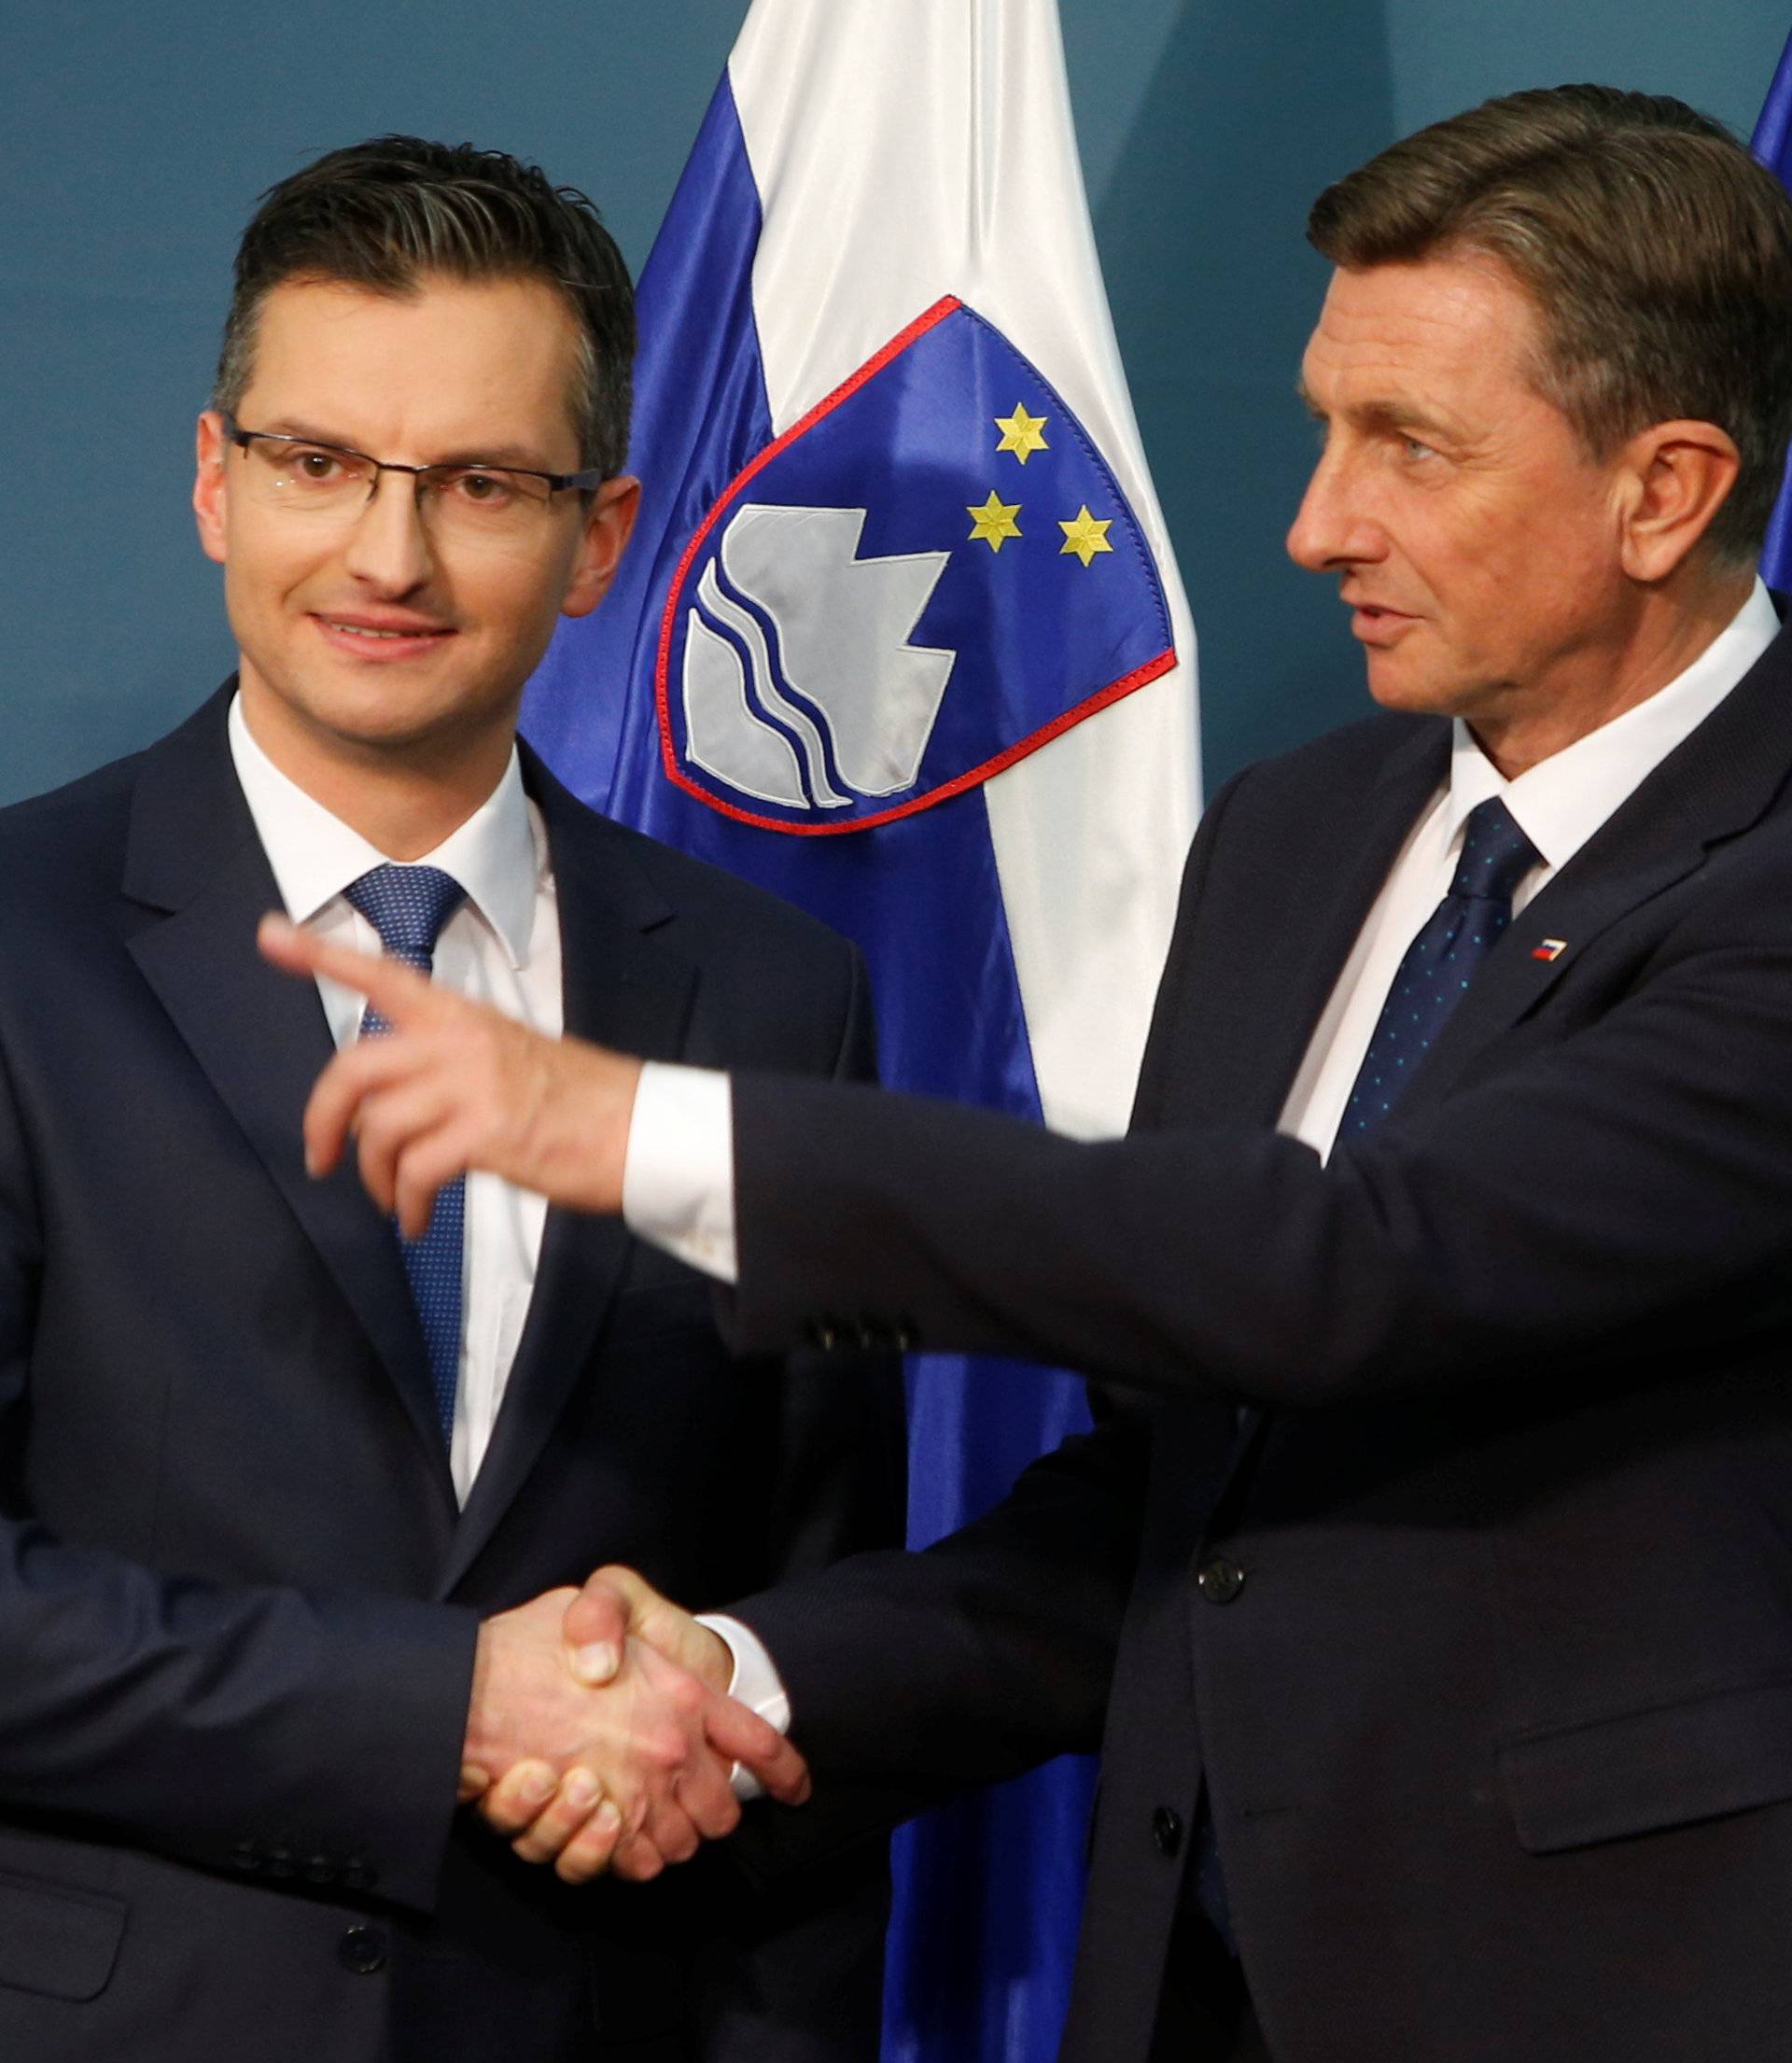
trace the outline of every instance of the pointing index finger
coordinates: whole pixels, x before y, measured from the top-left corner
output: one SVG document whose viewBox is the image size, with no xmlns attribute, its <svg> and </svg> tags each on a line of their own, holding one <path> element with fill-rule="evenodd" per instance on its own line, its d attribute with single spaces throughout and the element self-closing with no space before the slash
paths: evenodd
<svg viewBox="0 0 1792 2063">
<path fill-rule="evenodd" d="M 365 996 L 392 1026 L 401 1030 L 427 1017 L 432 1007 L 440 1005 L 441 994 L 420 973 L 398 961 L 363 953 L 322 938 L 295 925 L 282 914 L 271 911 L 260 919 L 257 936 L 258 948 L 271 963 L 296 976 L 322 975 Z"/>
</svg>

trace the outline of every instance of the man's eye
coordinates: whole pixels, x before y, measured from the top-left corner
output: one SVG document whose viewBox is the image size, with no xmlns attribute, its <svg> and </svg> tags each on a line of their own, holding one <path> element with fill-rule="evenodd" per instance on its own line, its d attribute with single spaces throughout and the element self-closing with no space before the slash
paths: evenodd
<svg viewBox="0 0 1792 2063">
<path fill-rule="evenodd" d="M 457 498 L 469 504 L 491 508 L 500 507 L 515 496 L 516 486 L 506 475 L 489 471 L 468 470 L 453 474 L 445 484 L 446 489 Z"/>
<path fill-rule="evenodd" d="M 289 449 L 287 464 L 298 476 L 309 483 L 324 484 L 342 477 L 343 462 L 341 456 L 322 447 L 301 447 Z"/>
<path fill-rule="evenodd" d="M 1410 460 L 1421 460 L 1435 456 L 1432 447 L 1415 437 L 1406 436 L 1401 439 L 1402 454 Z"/>
</svg>

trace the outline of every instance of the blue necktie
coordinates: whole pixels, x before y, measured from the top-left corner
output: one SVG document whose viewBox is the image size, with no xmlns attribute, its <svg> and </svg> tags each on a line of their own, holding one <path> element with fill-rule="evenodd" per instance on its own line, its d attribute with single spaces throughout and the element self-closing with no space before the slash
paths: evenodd
<svg viewBox="0 0 1792 2063">
<path fill-rule="evenodd" d="M 400 1253 L 423 1331 L 435 1399 L 445 1439 L 452 1445 L 461 1329 L 465 1184 L 458 1176 L 438 1192 L 427 1231 L 415 1242 L 398 1236 Z M 465 889 L 448 874 L 431 866 L 385 864 L 371 869 L 343 891 L 348 900 L 376 928 L 386 954 L 431 975 L 435 945 L 443 924 L 465 899 Z M 392 1025 L 370 1003 L 364 1011 L 359 1033 L 363 1038 L 389 1032 Z"/>
<path fill-rule="evenodd" d="M 1476 807 L 1466 818 L 1462 853 L 1448 891 L 1407 949 L 1399 965 L 1351 1093 L 1337 1135 L 1339 1142 L 1362 1139 L 1385 1116 L 1467 988 L 1475 972 L 1511 921 L 1513 891 L 1540 856 L 1500 798 L 1492 797 Z M 1237 1952 L 1211 1812 L 1203 1795 L 1197 1827 L 1196 1895 L 1204 1914 L 1234 1956 Z M 1259 1414 L 1241 1411 L 1241 1442 Z"/>
<path fill-rule="evenodd" d="M 1339 1124 L 1337 1140 L 1344 1142 L 1364 1138 L 1385 1116 L 1469 985 L 1472 976 L 1511 921 L 1513 891 L 1540 857 L 1502 800 L 1494 796 L 1476 807 L 1466 819 L 1461 856 L 1448 891 L 1410 945 L 1398 968 Z"/>
</svg>

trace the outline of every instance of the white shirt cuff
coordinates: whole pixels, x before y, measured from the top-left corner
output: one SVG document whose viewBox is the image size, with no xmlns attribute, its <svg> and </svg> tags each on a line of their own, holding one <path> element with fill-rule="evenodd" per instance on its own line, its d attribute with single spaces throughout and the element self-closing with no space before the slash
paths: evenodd
<svg viewBox="0 0 1792 2063">
<path fill-rule="evenodd" d="M 644 1063 L 636 1094 L 625 1154 L 623 1191 L 623 1219 L 632 1232 L 689 1265 L 730 1285 L 737 1281 L 733 1172 L 732 1097 L 730 1076 L 719 1071 L 651 1061 Z"/>
<path fill-rule="evenodd" d="M 735 1664 L 727 1693 L 763 1718 L 779 1733 L 788 1734 L 791 1722 L 790 1698 L 768 1650 L 749 1626 L 723 1614 L 698 1614 L 696 1621 L 716 1633 L 729 1648 Z M 744 1803 L 763 1795 L 763 1788 L 752 1773 L 737 1762 L 730 1775 L 735 1796 Z"/>
</svg>

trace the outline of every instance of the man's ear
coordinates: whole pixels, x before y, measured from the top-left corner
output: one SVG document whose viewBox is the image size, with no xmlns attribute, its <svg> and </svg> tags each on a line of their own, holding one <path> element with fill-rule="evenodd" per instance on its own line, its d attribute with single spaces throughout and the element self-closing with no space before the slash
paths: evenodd
<svg viewBox="0 0 1792 2063">
<path fill-rule="evenodd" d="M 192 498 L 200 542 L 207 556 L 221 564 L 226 559 L 225 517 L 228 493 L 225 477 L 225 459 L 230 447 L 223 432 L 222 421 L 217 411 L 207 410 L 199 415 L 196 432 L 196 470 Z"/>
<path fill-rule="evenodd" d="M 568 617 L 584 616 L 596 607 L 609 588 L 637 515 L 640 490 L 638 479 L 624 475 L 608 479 L 595 491 L 585 514 L 579 549 L 561 611 Z"/>
<path fill-rule="evenodd" d="M 1631 579 L 1652 585 L 1667 579 L 1680 567 L 1706 533 L 1715 515 L 1732 489 L 1741 465 L 1738 448 L 1728 433 L 1708 421 L 1676 420 L 1653 425 L 1628 442 L 1620 459 L 1622 564 Z"/>
</svg>

